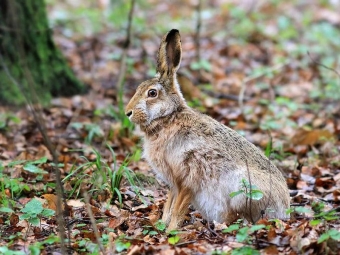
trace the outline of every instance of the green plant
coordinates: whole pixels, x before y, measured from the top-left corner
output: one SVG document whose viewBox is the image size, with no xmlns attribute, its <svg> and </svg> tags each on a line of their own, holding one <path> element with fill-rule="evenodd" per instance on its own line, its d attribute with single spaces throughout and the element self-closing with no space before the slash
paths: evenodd
<svg viewBox="0 0 340 255">
<path fill-rule="evenodd" d="M 11 178 L 7 175 L 3 173 L 3 172 L 5 168 L 0 160 L 0 190 L 1 194 L 0 199 L 0 204 L 4 206 L 4 207 L 8 207 L 10 204 L 10 200 L 6 195 L 4 190 L 9 189 L 11 193 L 11 199 L 14 199 L 21 195 L 22 191 L 30 191 L 30 187 L 27 184 L 23 183 L 22 184 L 23 178 L 17 178 L 13 179 Z"/>
<path fill-rule="evenodd" d="M 172 231 L 168 232 L 168 243 L 172 245 L 174 245 L 178 243 L 180 239 L 179 234 L 178 236 L 179 232 L 178 230 L 170 230 Z"/>
<path fill-rule="evenodd" d="M 332 239 L 336 241 L 340 241 L 340 232 L 338 230 L 334 229 L 329 229 L 329 230 L 322 234 L 318 239 L 318 243 L 321 243 L 328 240 L 328 239 Z"/>
<path fill-rule="evenodd" d="M 20 121 L 20 119 L 18 117 L 11 113 L 0 113 L 0 131 L 3 130 L 7 130 L 8 126 L 8 125 L 11 121 L 15 123 L 19 123 Z"/>
<path fill-rule="evenodd" d="M 98 244 L 94 243 L 90 240 L 88 238 L 84 238 L 78 242 L 77 243 L 79 247 L 78 250 L 87 254 L 92 255 L 92 254 L 95 255 L 99 254 L 99 248 Z"/>
<path fill-rule="evenodd" d="M 28 160 L 21 160 L 10 162 L 8 165 L 8 167 L 12 167 L 16 165 L 22 165 L 23 163 L 23 169 L 29 172 L 36 174 L 47 174 L 48 172 L 39 167 L 38 166 L 47 162 L 47 157 L 42 157 L 40 158 L 32 161 Z"/>
<path fill-rule="evenodd" d="M 215 250 L 210 254 L 215 255 L 227 255 L 227 252 L 218 250 Z"/>
<path fill-rule="evenodd" d="M 263 196 L 263 192 L 262 191 L 258 189 L 256 185 L 250 185 L 250 184 L 247 180 L 243 178 L 241 181 L 240 190 L 231 193 L 228 195 L 232 198 L 241 194 L 242 194 L 246 196 L 246 198 L 249 198 L 253 200 L 258 200 L 262 199 Z"/>
<path fill-rule="evenodd" d="M 146 235 L 151 235 L 149 236 L 157 235 L 159 230 L 161 232 L 165 231 L 166 227 L 166 225 L 162 220 L 158 220 L 154 225 L 155 226 L 148 225 L 144 226 L 143 234 Z M 154 230 L 155 229 L 157 230 Z"/>
<path fill-rule="evenodd" d="M 128 249 L 131 245 L 131 243 L 125 235 L 122 235 L 118 237 L 115 242 L 116 251 L 119 252 L 121 252 Z"/>
<path fill-rule="evenodd" d="M 312 213 L 312 210 L 308 208 L 299 206 L 295 207 L 293 207 L 286 210 L 287 215 L 288 214 L 293 213 L 293 212 L 302 214 L 303 213 L 308 213 L 308 214 Z"/>
<path fill-rule="evenodd" d="M 119 190 L 124 177 L 136 191 L 139 195 L 137 184 L 138 180 L 135 174 L 132 170 L 128 168 L 128 164 L 130 163 L 131 159 L 130 157 L 126 157 L 124 161 L 120 164 L 118 164 L 115 154 L 112 148 L 108 146 L 113 158 L 113 164 L 109 164 L 107 160 L 103 159 L 101 155 L 97 150 L 93 149 L 93 152 L 96 156 L 94 162 L 85 157 L 82 157 L 86 162 L 78 166 L 73 166 L 70 173 L 61 181 L 64 183 L 70 179 L 73 186 L 73 188 L 68 196 L 70 197 L 74 195 L 78 198 L 81 188 L 81 184 L 87 182 L 91 183 L 92 187 L 89 192 L 93 193 L 96 191 L 101 191 L 107 189 L 111 191 L 113 195 L 113 199 L 118 198 L 119 203 L 122 205 L 122 196 Z M 86 173 L 91 170 L 91 174 Z"/>
<path fill-rule="evenodd" d="M 231 255 L 259 255 L 260 253 L 260 252 L 249 246 L 242 246 L 244 247 L 237 248 L 233 250 L 232 249 Z"/>
<path fill-rule="evenodd" d="M 25 255 L 26 253 L 22 251 L 15 251 L 8 249 L 9 248 L 5 246 L 1 246 L 0 249 L 0 253 L 4 255 Z"/>
<path fill-rule="evenodd" d="M 92 142 L 93 138 L 98 137 L 100 138 L 104 136 L 104 132 L 101 128 L 97 123 L 85 123 L 75 122 L 69 125 L 77 130 L 85 130 L 87 133 L 87 135 L 85 139 L 85 142 L 89 144 Z"/>
<path fill-rule="evenodd" d="M 236 241 L 241 242 L 245 242 L 249 243 L 250 239 L 250 235 L 259 230 L 262 229 L 266 228 L 266 226 L 262 224 L 256 225 L 254 225 L 250 227 L 246 226 L 242 227 L 242 225 L 241 221 L 236 222 L 238 223 L 232 224 L 227 228 L 222 230 L 222 233 L 230 233 L 234 231 L 236 231 Z"/>
<path fill-rule="evenodd" d="M 54 244 L 58 242 L 59 242 L 59 237 L 54 235 L 52 235 L 47 238 L 47 239 L 40 242 L 36 242 L 32 244 L 29 246 L 29 250 L 31 255 L 37 255 L 41 254 L 41 251 L 44 247 L 44 245 L 49 244 Z"/>
<path fill-rule="evenodd" d="M 311 206 L 314 213 L 314 219 L 310 221 L 310 225 L 315 226 L 326 221 L 330 221 L 339 219 L 339 217 L 337 214 L 336 210 L 334 210 L 324 211 L 325 207 L 325 204 L 322 202 L 313 202 Z"/>
<path fill-rule="evenodd" d="M 230 233 L 235 231 L 236 233 L 236 241 L 238 242 L 247 243 L 251 243 L 251 235 L 259 230 L 267 228 L 264 224 L 254 225 L 250 227 L 246 226 L 242 227 L 242 220 L 238 220 L 236 223 L 232 224 L 227 228 L 222 230 L 222 233 Z M 246 246 L 234 249 L 231 253 L 232 254 L 238 255 L 245 254 L 251 255 L 260 254 L 260 253 L 251 247 L 247 246 Z"/>
<path fill-rule="evenodd" d="M 54 215 L 56 211 L 49 209 L 43 208 L 42 203 L 38 200 L 34 198 L 29 202 L 25 205 L 25 207 L 21 209 L 22 215 L 19 216 L 20 220 L 27 220 L 31 225 L 35 226 L 39 226 L 40 224 L 40 218 L 43 217 L 50 217 Z"/>
<path fill-rule="evenodd" d="M 112 171 L 110 168 L 109 174 L 111 182 L 111 191 L 117 196 L 121 206 L 122 204 L 122 198 L 121 194 L 119 190 L 123 177 L 125 177 L 135 190 L 137 194 L 139 194 L 138 190 L 138 186 L 136 184 L 135 180 L 139 181 L 136 177 L 136 176 L 132 170 L 127 167 L 130 161 L 130 158 L 126 158 L 123 163 L 118 166 L 115 154 L 112 148 L 108 146 L 114 160 L 114 165 Z"/>
</svg>

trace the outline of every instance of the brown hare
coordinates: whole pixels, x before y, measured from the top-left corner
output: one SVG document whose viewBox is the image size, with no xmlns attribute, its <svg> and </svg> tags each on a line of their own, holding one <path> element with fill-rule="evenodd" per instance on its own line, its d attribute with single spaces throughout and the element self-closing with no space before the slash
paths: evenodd
<svg viewBox="0 0 340 255">
<path fill-rule="evenodd" d="M 137 123 L 145 134 L 144 141 L 144 156 L 150 165 L 161 179 L 168 185 L 170 190 L 164 207 L 162 220 L 168 224 L 168 231 L 180 227 L 188 210 L 189 203 L 193 205 L 202 215 L 205 219 L 221 222 L 231 223 L 239 217 L 243 217 L 249 221 L 257 221 L 264 214 L 269 217 L 284 218 L 288 216 L 285 212 L 290 202 L 289 192 L 284 178 L 280 171 L 272 164 L 258 148 L 235 131 L 220 123 L 208 116 L 191 109 L 186 103 L 176 78 L 176 73 L 180 65 L 182 51 L 179 30 L 173 29 L 164 36 L 161 42 L 157 56 L 157 73 L 155 77 L 140 84 L 126 108 L 126 114 L 132 122 Z M 231 198 L 230 193 L 240 190 L 240 184 L 243 178 L 263 192 L 263 199 L 248 201 L 244 195 L 239 195 Z"/>
</svg>

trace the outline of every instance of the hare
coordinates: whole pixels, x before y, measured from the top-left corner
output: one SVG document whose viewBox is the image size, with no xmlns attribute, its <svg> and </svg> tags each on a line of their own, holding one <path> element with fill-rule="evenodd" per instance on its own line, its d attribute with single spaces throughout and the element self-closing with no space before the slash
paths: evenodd
<svg viewBox="0 0 340 255">
<path fill-rule="evenodd" d="M 168 226 L 168 231 L 180 227 L 188 210 L 189 203 L 193 205 L 202 215 L 206 220 L 213 221 L 231 223 L 239 217 L 242 217 L 249 221 L 254 222 L 261 218 L 265 212 L 267 217 L 284 218 L 288 216 L 285 212 L 290 202 L 289 192 L 283 175 L 265 156 L 258 148 L 235 131 L 204 114 L 197 112 L 188 106 L 181 92 L 176 77 L 176 73 L 180 65 L 182 51 L 179 31 L 173 28 L 162 39 L 157 56 L 157 73 L 155 77 L 140 84 L 137 89 L 135 94 L 126 107 L 126 114 L 131 121 L 139 125 L 144 134 L 144 150 L 143 155 L 160 179 L 164 181 L 169 187 L 168 197 L 164 206 L 162 219 Z M 239 190 L 243 178 L 263 192 L 263 198 L 259 200 L 248 200 L 243 194 L 231 198 L 229 194 Z"/>
</svg>

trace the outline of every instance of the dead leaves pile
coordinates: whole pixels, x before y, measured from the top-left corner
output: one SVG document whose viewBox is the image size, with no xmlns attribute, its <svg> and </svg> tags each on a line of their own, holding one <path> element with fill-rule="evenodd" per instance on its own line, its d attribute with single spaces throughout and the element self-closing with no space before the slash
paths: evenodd
<svg viewBox="0 0 340 255">
<path fill-rule="evenodd" d="M 115 163 L 121 166 L 127 156 L 137 151 L 140 146 L 137 129 L 134 134 L 122 129 L 122 123 L 117 119 L 116 84 L 119 67 L 119 60 L 107 58 L 108 52 L 121 52 L 120 42 L 124 39 L 110 32 L 83 39 L 77 43 L 62 34 L 56 34 L 55 38 L 79 78 L 90 86 L 89 94 L 70 98 L 55 98 L 42 114 L 46 124 L 47 133 L 55 147 L 67 197 L 63 210 L 70 241 L 70 250 L 75 254 L 86 254 L 98 251 L 97 240 L 89 215 L 81 195 L 85 191 L 90 194 L 90 209 L 97 223 L 99 235 L 107 253 L 115 251 L 127 254 L 227 254 L 255 254 L 257 249 L 263 254 L 338 254 L 340 222 L 339 218 L 340 188 L 340 106 L 339 101 L 309 96 L 317 90 L 315 83 L 324 81 L 323 68 L 302 54 L 278 66 L 274 64 L 277 58 L 291 56 L 288 49 L 278 47 L 273 32 L 279 32 L 274 15 L 264 26 L 264 32 L 250 33 L 243 44 L 238 42 L 233 34 L 223 37 L 225 29 L 225 16 L 230 18 L 231 13 L 214 13 L 214 19 L 207 20 L 201 35 L 201 57 L 204 61 L 196 64 L 193 38 L 183 32 L 182 37 L 184 57 L 179 78 L 186 96 L 192 105 L 242 133 L 249 140 L 265 150 L 269 142 L 273 140 L 273 149 L 270 158 L 283 171 L 292 194 L 291 209 L 292 218 L 286 221 L 261 219 L 257 224 L 262 227 L 255 231 L 250 231 L 252 225 L 238 226 L 234 229 L 219 223 L 208 225 L 193 207 L 183 226 L 177 233 L 167 234 L 159 224 L 165 199 L 166 188 L 157 183 L 149 166 L 137 156 L 129 164 L 129 168 L 139 175 L 141 182 L 138 192 L 125 181 L 121 185 L 120 191 L 123 201 L 121 205 L 98 172 L 98 167 L 78 168 L 83 164 L 96 161 L 99 155 L 111 169 Z M 57 223 L 55 217 L 40 217 L 40 226 L 32 226 L 25 220 L 20 220 L 21 209 L 34 198 L 39 200 L 45 208 L 56 211 L 55 174 L 53 170 L 52 156 L 46 146 L 31 113 L 26 109 L 16 109 L 0 107 L 0 246 L 26 253 L 35 247 L 43 254 L 59 251 L 59 243 L 51 239 L 57 232 Z M 126 98 L 130 97 L 138 83 L 148 77 L 147 72 L 154 67 L 144 59 L 153 59 L 159 44 L 150 35 L 141 33 L 136 38 L 139 48 L 133 44 L 128 54 L 133 72 L 127 75 L 126 88 Z M 339 15 L 321 6 L 313 22 L 327 22 L 339 26 Z M 287 2 L 276 9 L 269 4 L 260 5 L 258 11 L 277 13 L 288 10 L 298 10 L 297 6 Z M 166 5 L 173 16 L 193 11 L 193 8 L 175 8 L 164 3 L 155 6 L 160 14 Z M 242 109 L 237 101 L 243 85 L 246 89 Z M 217 27 L 222 37 L 213 37 Z M 298 42 L 290 41 L 290 47 L 297 47 Z M 116 153 L 114 158 L 107 145 Z M 114 37 L 117 44 L 109 42 Z M 155 21 L 149 18 L 150 25 Z M 195 86 L 200 83 L 209 85 Z M 252 70 L 262 69 L 256 73 Z"/>
</svg>

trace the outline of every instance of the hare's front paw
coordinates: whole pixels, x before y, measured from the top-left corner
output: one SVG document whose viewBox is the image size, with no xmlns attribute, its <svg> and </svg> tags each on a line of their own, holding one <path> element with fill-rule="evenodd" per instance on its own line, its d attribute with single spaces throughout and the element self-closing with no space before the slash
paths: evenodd
<svg viewBox="0 0 340 255">
<path fill-rule="evenodd" d="M 164 222 L 168 225 L 171 219 L 171 214 L 173 206 L 174 195 L 172 191 L 169 191 L 168 193 L 168 197 L 164 205 L 163 212 L 162 221 Z"/>
<path fill-rule="evenodd" d="M 170 222 L 169 226 L 167 228 L 167 232 L 169 232 L 169 231 L 178 229 L 180 225 L 180 222 L 176 221 L 178 220 L 173 220 L 173 218 Z"/>
</svg>

